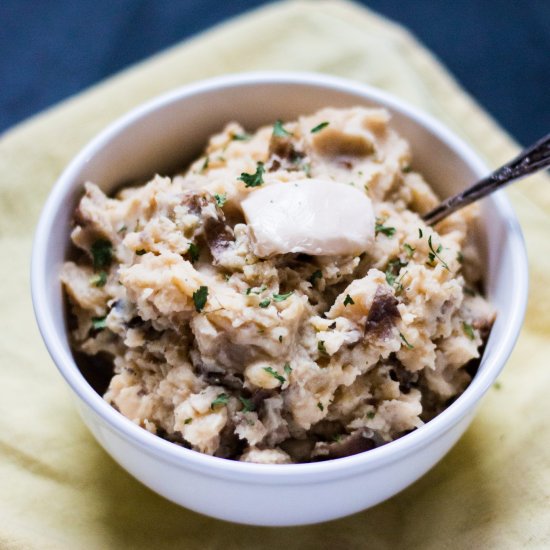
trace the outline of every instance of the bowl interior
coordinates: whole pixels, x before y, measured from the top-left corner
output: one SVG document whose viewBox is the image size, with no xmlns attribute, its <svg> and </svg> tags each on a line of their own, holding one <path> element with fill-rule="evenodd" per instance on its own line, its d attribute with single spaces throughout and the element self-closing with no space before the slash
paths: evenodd
<svg viewBox="0 0 550 550">
<path fill-rule="evenodd" d="M 61 287 L 58 277 L 60 267 L 66 256 L 74 208 L 82 193 L 82 184 L 89 179 L 108 192 L 125 183 L 146 179 L 156 173 L 168 175 L 186 166 L 204 147 L 209 136 L 221 130 L 227 122 L 235 120 L 250 130 L 278 119 L 289 120 L 324 107 L 348 107 L 356 105 L 381 106 L 388 108 L 392 114 L 393 126 L 411 143 L 414 169 L 420 171 L 441 197 L 448 196 L 470 184 L 486 172 L 485 167 L 473 153 L 449 132 L 430 119 L 380 92 L 334 79 L 295 76 L 266 78 L 255 77 L 222 80 L 186 88 L 163 97 L 133 112 L 98 136 L 73 162 L 60 179 L 48 201 L 35 246 L 44 246 L 48 252 L 37 251 L 33 265 L 34 275 L 42 278 L 33 288 L 35 300 L 43 301 L 47 319 L 42 324 L 51 323 L 51 335 L 70 357 Z M 483 214 L 478 231 L 486 277 L 486 293 L 499 312 L 477 376 L 483 373 L 488 355 L 501 352 L 503 338 L 515 340 L 518 328 L 509 320 L 518 317 L 518 302 L 509 299 L 510 288 L 521 288 L 526 284 L 516 262 L 524 260 L 522 249 L 511 247 L 511 236 L 518 233 L 517 223 L 504 198 L 496 196 L 483 201 Z M 496 377 L 502 363 L 491 376 Z"/>
</svg>

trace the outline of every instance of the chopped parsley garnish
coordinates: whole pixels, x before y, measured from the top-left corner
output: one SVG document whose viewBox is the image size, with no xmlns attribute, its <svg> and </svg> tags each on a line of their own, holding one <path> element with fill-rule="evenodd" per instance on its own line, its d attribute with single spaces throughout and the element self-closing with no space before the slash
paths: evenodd
<svg viewBox="0 0 550 550">
<path fill-rule="evenodd" d="M 461 251 L 458 251 L 457 254 L 457 260 L 459 263 L 463 263 L 464 259 L 464 257 Z"/>
<path fill-rule="evenodd" d="M 310 277 L 308 280 L 314 286 L 316 280 L 322 278 L 322 274 L 321 270 L 316 270 Z"/>
<path fill-rule="evenodd" d="M 208 286 L 200 286 L 199 289 L 194 292 L 192 296 L 196 311 L 200 313 L 206 304 L 208 295 Z"/>
<path fill-rule="evenodd" d="M 253 401 L 242 396 L 239 396 L 239 399 L 243 406 L 242 412 L 245 413 L 254 411 L 255 409 L 254 403 L 252 402 Z"/>
<path fill-rule="evenodd" d="M 201 172 L 203 172 L 208 169 L 209 163 L 210 161 L 209 156 L 206 156 L 203 164 L 201 168 Z"/>
<path fill-rule="evenodd" d="M 473 327 L 468 323 L 464 321 L 462 324 L 462 327 L 464 332 L 467 336 L 469 339 L 473 340 L 475 339 L 475 335 Z"/>
<path fill-rule="evenodd" d="M 270 299 L 264 299 L 259 303 L 259 307 L 262 308 L 267 308 L 270 304 Z"/>
<path fill-rule="evenodd" d="M 292 291 L 285 294 L 273 294 L 273 301 L 276 302 L 281 302 L 285 300 L 290 297 L 293 293 L 293 291 Z"/>
<path fill-rule="evenodd" d="M 313 128 L 311 129 L 311 133 L 316 133 L 320 131 L 329 125 L 329 122 L 327 121 L 323 121 L 325 122 L 322 122 Z"/>
<path fill-rule="evenodd" d="M 141 249 L 136 251 L 136 255 L 141 256 L 147 253 L 146 252 L 144 249 Z"/>
<path fill-rule="evenodd" d="M 241 134 L 233 134 L 231 138 L 232 140 L 237 141 L 248 141 L 250 140 L 252 136 L 249 134 L 245 132 Z"/>
<path fill-rule="evenodd" d="M 102 287 L 106 284 L 107 280 L 107 273 L 104 271 L 100 271 L 100 272 L 90 278 L 90 284 L 97 287 Z"/>
<path fill-rule="evenodd" d="M 449 268 L 447 264 L 439 255 L 443 248 L 441 244 L 438 245 L 437 249 L 434 249 L 432 242 L 432 235 L 429 235 L 428 242 L 430 251 L 428 255 L 429 259 L 429 264 L 432 265 L 434 264 L 436 257 L 440 261 L 443 267 L 449 271 Z"/>
<path fill-rule="evenodd" d="M 372 419 L 376 416 L 376 412 L 372 411 L 369 411 L 366 416 L 367 416 L 368 419 Z"/>
<path fill-rule="evenodd" d="M 217 406 L 220 405 L 226 405 L 229 401 L 229 397 L 226 393 L 222 393 L 217 396 L 212 402 L 210 408 L 213 409 Z"/>
<path fill-rule="evenodd" d="M 224 194 L 214 194 L 214 198 L 215 198 L 217 204 L 220 208 L 223 207 L 227 200 L 227 196 L 224 192 Z"/>
<path fill-rule="evenodd" d="M 322 411 L 324 411 L 324 407 L 322 403 L 318 402 L 317 405 L 318 408 Z"/>
<path fill-rule="evenodd" d="M 111 264 L 112 258 L 112 245 L 110 241 L 106 239 L 98 239 L 92 244 L 91 248 L 91 252 L 93 260 L 93 266 L 95 270 L 100 270 L 106 268 Z"/>
<path fill-rule="evenodd" d="M 281 342 L 282 344 L 283 338 L 283 336 L 281 335 L 279 335 L 278 339 L 280 344 Z"/>
<path fill-rule="evenodd" d="M 200 255 L 200 250 L 198 246 L 194 243 L 190 243 L 189 245 L 188 252 L 192 262 L 194 262 L 198 260 Z"/>
<path fill-rule="evenodd" d="M 346 306 L 349 304 L 354 305 L 355 303 L 354 301 L 349 294 L 347 294 L 343 302 L 343 305 Z"/>
<path fill-rule="evenodd" d="M 291 371 L 292 373 L 292 368 L 288 362 L 284 365 L 283 369 L 287 376 L 290 376 Z"/>
<path fill-rule="evenodd" d="M 185 425 L 189 424 L 194 420 L 190 417 L 189 417 L 185 419 L 184 423 Z"/>
<path fill-rule="evenodd" d="M 92 326 L 94 330 L 102 330 L 107 327 L 106 322 L 106 316 L 102 316 L 104 317 L 96 317 L 92 318 Z"/>
<path fill-rule="evenodd" d="M 407 243 L 404 243 L 403 247 L 407 253 L 408 256 L 411 257 L 413 256 L 416 249 L 416 248 L 412 246 Z"/>
<path fill-rule="evenodd" d="M 384 221 L 378 218 L 376 219 L 375 228 L 375 235 L 378 235 L 380 232 L 388 237 L 392 237 L 395 233 L 396 231 L 395 227 L 386 226 L 384 225 Z"/>
<path fill-rule="evenodd" d="M 464 293 L 470 296 L 476 296 L 476 291 L 468 287 L 464 287 L 463 292 L 464 290 Z"/>
<path fill-rule="evenodd" d="M 407 264 L 406 262 L 402 262 L 398 257 L 394 259 L 389 261 L 385 272 L 386 278 L 388 284 L 393 287 L 396 281 L 401 268 L 406 266 Z"/>
<path fill-rule="evenodd" d="M 275 123 L 273 127 L 273 135 L 276 137 L 287 137 L 292 135 L 292 133 L 288 131 L 283 127 L 283 123 L 279 118 Z"/>
<path fill-rule="evenodd" d="M 267 287 L 263 285 L 262 286 L 256 289 L 253 287 L 249 287 L 246 291 L 246 295 L 255 294 L 260 294 L 264 291 L 265 291 Z"/>
<path fill-rule="evenodd" d="M 400 336 L 402 340 L 405 344 L 408 349 L 414 349 L 414 346 L 408 342 L 407 338 L 401 333 L 399 333 Z"/>
<path fill-rule="evenodd" d="M 402 170 L 403 173 L 410 173 L 412 171 L 412 167 L 409 165 L 407 165 L 403 167 Z"/>
<path fill-rule="evenodd" d="M 326 355 L 328 355 L 328 353 L 325 347 L 325 345 L 324 341 L 320 340 L 318 342 L 317 348 L 320 353 Z"/>
<path fill-rule="evenodd" d="M 282 384 L 286 383 L 286 379 L 271 367 L 264 367 L 263 370 L 275 378 Z"/>
<path fill-rule="evenodd" d="M 423 232 L 421 228 L 418 228 L 419 238 L 422 238 L 423 236 Z"/>
<path fill-rule="evenodd" d="M 498 381 L 496 381 L 493 385 L 493 386 L 496 390 L 500 390 L 502 388 L 502 384 Z"/>
<path fill-rule="evenodd" d="M 127 230 L 127 226 L 126 225 L 122 225 L 118 230 L 118 231 L 116 232 L 121 233 Z"/>
<path fill-rule="evenodd" d="M 245 183 L 245 187 L 256 187 L 260 186 L 264 183 L 263 180 L 263 175 L 265 171 L 264 164 L 258 161 L 256 171 L 254 174 L 242 173 L 237 179 L 242 181 Z"/>
</svg>

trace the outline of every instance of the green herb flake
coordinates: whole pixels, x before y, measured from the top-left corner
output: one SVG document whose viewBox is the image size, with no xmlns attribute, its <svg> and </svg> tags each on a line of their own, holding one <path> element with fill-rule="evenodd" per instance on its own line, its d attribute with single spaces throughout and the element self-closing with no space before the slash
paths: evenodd
<svg viewBox="0 0 550 550">
<path fill-rule="evenodd" d="M 375 235 L 377 235 L 381 233 L 391 238 L 395 233 L 396 231 L 395 227 L 386 226 L 384 225 L 384 221 L 378 218 L 376 219 L 375 228 Z"/>
<path fill-rule="evenodd" d="M 245 187 L 256 187 L 260 186 L 264 183 L 263 180 L 263 175 L 265 171 L 264 164 L 258 161 L 256 171 L 254 174 L 242 173 L 237 179 L 242 181 L 245 183 Z"/>
<path fill-rule="evenodd" d="M 194 243 L 190 243 L 189 245 L 188 252 L 192 263 L 196 262 L 199 258 L 200 254 L 200 250 L 198 246 Z"/>
<path fill-rule="evenodd" d="M 327 121 L 323 121 L 325 122 L 322 122 L 313 128 L 311 129 L 311 133 L 316 133 L 327 127 L 329 124 L 329 122 Z"/>
<path fill-rule="evenodd" d="M 464 257 L 461 251 L 458 251 L 457 254 L 457 261 L 462 264 L 464 261 Z"/>
<path fill-rule="evenodd" d="M 317 270 L 309 277 L 308 281 L 313 285 L 311 286 L 315 286 L 315 281 L 322 278 L 322 274 L 321 270 Z"/>
<path fill-rule="evenodd" d="M 205 172 L 208 168 L 210 161 L 210 160 L 209 156 L 206 156 L 200 171 L 203 172 Z"/>
<path fill-rule="evenodd" d="M 412 246 L 407 243 L 404 243 L 403 247 L 405 250 L 409 258 L 412 258 L 416 249 L 416 248 Z"/>
<path fill-rule="evenodd" d="M 414 346 L 408 342 L 407 338 L 400 332 L 399 334 L 402 340 L 408 349 L 414 349 Z"/>
<path fill-rule="evenodd" d="M 141 256 L 147 253 L 146 252 L 144 249 L 140 249 L 140 250 L 135 251 L 136 255 Z"/>
<path fill-rule="evenodd" d="M 324 341 L 320 340 L 319 339 L 317 346 L 318 351 L 322 354 L 324 355 L 328 355 L 328 353 L 326 350 Z"/>
<path fill-rule="evenodd" d="M 292 133 L 288 131 L 283 127 L 283 123 L 279 118 L 275 123 L 273 127 L 273 136 L 282 138 L 290 136 L 292 136 Z"/>
<path fill-rule="evenodd" d="M 227 196 L 224 192 L 224 194 L 214 194 L 214 197 L 216 201 L 218 207 L 223 207 L 227 200 Z"/>
<path fill-rule="evenodd" d="M 102 316 L 104 317 L 96 317 L 92 318 L 92 326 L 94 330 L 102 330 L 106 328 L 106 316 Z"/>
<path fill-rule="evenodd" d="M 260 286 L 262 287 L 257 288 L 253 287 L 249 287 L 246 291 L 246 295 L 255 294 L 260 294 L 264 291 L 265 291 L 267 287 L 264 285 Z"/>
<path fill-rule="evenodd" d="M 418 228 L 419 238 L 423 238 L 423 232 L 421 228 Z"/>
<path fill-rule="evenodd" d="M 206 304 L 208 295 L 208 286 L 200 286 L 199 289 L 194 292 L 192 296 L 196 311 L 201 312 Z"/>
<path fill-rule="evenodd" d="M 284 365 L 283 369 L 284 371 L 287 375 L 289 377 L 292 371 L 292 368 L 288 362 Z"/>
<path fill-rule="evenodd" d="M 376 416 L 376 412 L 372 411 L 369 411 L 366 416 L 367 416 L 368 419 L 372 419 Z"/>
<path fill-rule="evenodd" d="M 428 243 L 430 251 L 428 255 L 430 265 L 434 264 L 436 257 L 440 261 L 443 267 L 449 271 L 450 271 L 448 266 L 446 262 L 438 255 L 442 250 L 442 246 L 440 243 L 436 249 L 433 248 L 432 239 L 432 235 L 430 235 L 428 239 Z"/>
<path fill-rule="evenodd" d="M 234 141 L 248 141 L 250 140 L 252 136 L 246 132 L 244 132 L 240 134 L 233 134 L 230 138 Z"/>
<path fill-rule="evenodd" d="M 324 411 L 324 407 L 322 403 L 318 402 L 317 405 L 317 407 L 321 410 L 319 411 Z"/>
<path fill-rule="evenodd" d="M 264 367 L 263 370 L 275 378 L 282 384 L 286 383 L 286 379 L 271 367 Z"/>
<path fill-rule="evenodd" d="M 97 287 L 104 287 L 107 281 L 107 273 L 104 271 L 100 271 L 100 272 L 90 278 L 90 284 Z"/>
<path fill-rule="evenodd" d="M 255 410 L 255 407 L 253 401 L 242 396 L 239 396 L 239 401 L 242 403 L 243 407 L 242 412 L 244 413 L 251 412 Z"/>
<path fill-rule="evenodd" d="M 273 297 L 273 301 L 276 302 L 281 302 L 285 300 L 290 297 L 293 293 L 293 291 L 292 291 L 285 294 L 274 294 Z"/>
<path fill-rule="evenodd" d="M 385 272 L 386 280 L 389 285 L 393 287 L 398 277 L 401 268 L 406 266 L 407 264 L 406 262 L 402 262 L 398 257 L 389 261 Z"/>
<path fill-rule="evenodd" d="M 498 381 L 496 381 L 493 385 L 493 386 L 495 389 L 496 390 L 500 390 L 502 388 L 502 384 Z"/>
<path fill-rule="evenodd" d="M 122 225 L 118 230 L 117 232 L 120 233 L 122 233 L 126 231 L 127 230 L 127 226 L 126 225 Z"/>
<path fill-rule="evenodd" d="M 229 401 L 229 397 L 226 393 L 222 393 L 217 396 L 212 402 L 210 408 L 213 409 L 217 406 L 220 405 L 226 405 Z"/>
<path fill-rule="evenodd" d="M 412 167 L 409 165 L 407 165 L 403 167 L 402 170 L 403 173 L 410 173 L 412 171 Z"/>
<path fill-rule="evenodd" d="M 352 305 L 356 304 L 349 294 L 347 294 L 343 302 L 343 305 L 346 306 L 349 304 Z"/>
<path fill-rule="evenodd" d="M 258 304 L 260 308 L 267 308 L 270 304 L 271 300 L 269 299 L 264 299 Z"/>
<path fill-rule="evenodd" d="M 281 335 L 279 335 L 278 339 L 279 343 L 282 343 L 283 339 L 283 336 Z"/>
<path fill-rule="evenodd" d="M 189 417 L 185 419 L 184 424 L 186 425 L 190 424 L 193 420 L 191 417 Z"/>
<path fill-rule="evenodd" d="M 475 333 L 473 328 L 472 325 L 464 321 L 462 324 L 463 331 L 470 340 L 474 340 L 475 338 Z"/>
<path fill-rule="evenodd" d="M 93 260 L 93 266 L 95 270 L 99 270 L 104 269 L 110 266 L 113 256 L 112 245 L 110 241 L 106 239 L 98 239 L 92 244 L 91 248 L 91 252 Z"/>
</svg>

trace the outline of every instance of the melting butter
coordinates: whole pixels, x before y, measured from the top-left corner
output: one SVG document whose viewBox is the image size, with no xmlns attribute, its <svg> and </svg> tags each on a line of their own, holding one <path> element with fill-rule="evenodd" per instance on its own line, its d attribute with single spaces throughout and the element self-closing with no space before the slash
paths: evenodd
<svg viewBox="0 0 550 550">
<path fill-rule="evenodd" d="M 245 218 L 252 232 L 253 250 L 258 257 L 264 258 L 279 254 L 292 253 L 304 253 L 315 256 L 328 255 L 357 255 L 367 250 L 374 240 L 374 232 L 375 220 L 371 201 L 362 191 L 350 185 L 319 179 L 304 179 L 283 183 L 271 184 L 253 191 L 242 203 Z"/>
</svg>

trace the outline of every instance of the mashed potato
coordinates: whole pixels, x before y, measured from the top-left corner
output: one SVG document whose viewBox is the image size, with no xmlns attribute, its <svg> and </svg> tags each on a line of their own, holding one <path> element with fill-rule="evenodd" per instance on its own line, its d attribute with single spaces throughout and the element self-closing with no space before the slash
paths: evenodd
<svg viewBox="0 0 550 550">
<path fill-rule="evenodd" d="M 327 109 L 291 122 L 279 122 L 250 134 L 234 122 L 211 138 L 205 152 L 186 172 L 173 178 L 157 176 L 144 185 L 125 188 L 109 199 L 94 183 L 89 183 L 76 211 L 72 240 L 78 251 L 63 267 L 61 278 L 69 300 L 73 324 L 72 345 L 79 356 L 108 357 L 113 371 L 104 398 L 123 415 L 158 436 L 203 453 L 244 461 L 280 464 L 337 458 L 377 447 L 400 437 L 437 415 L 466 388 L 495 314 L 481 294 L 478 255 L 469 232 L 476 208 L 463 209 L 431 229 L 420 217 L 439 202 L 423 177 L 410 169 L 411 156 L 408 143 L 390 128 L 386 110 L 357 108 L 343 110 Z"/>
</svg>

